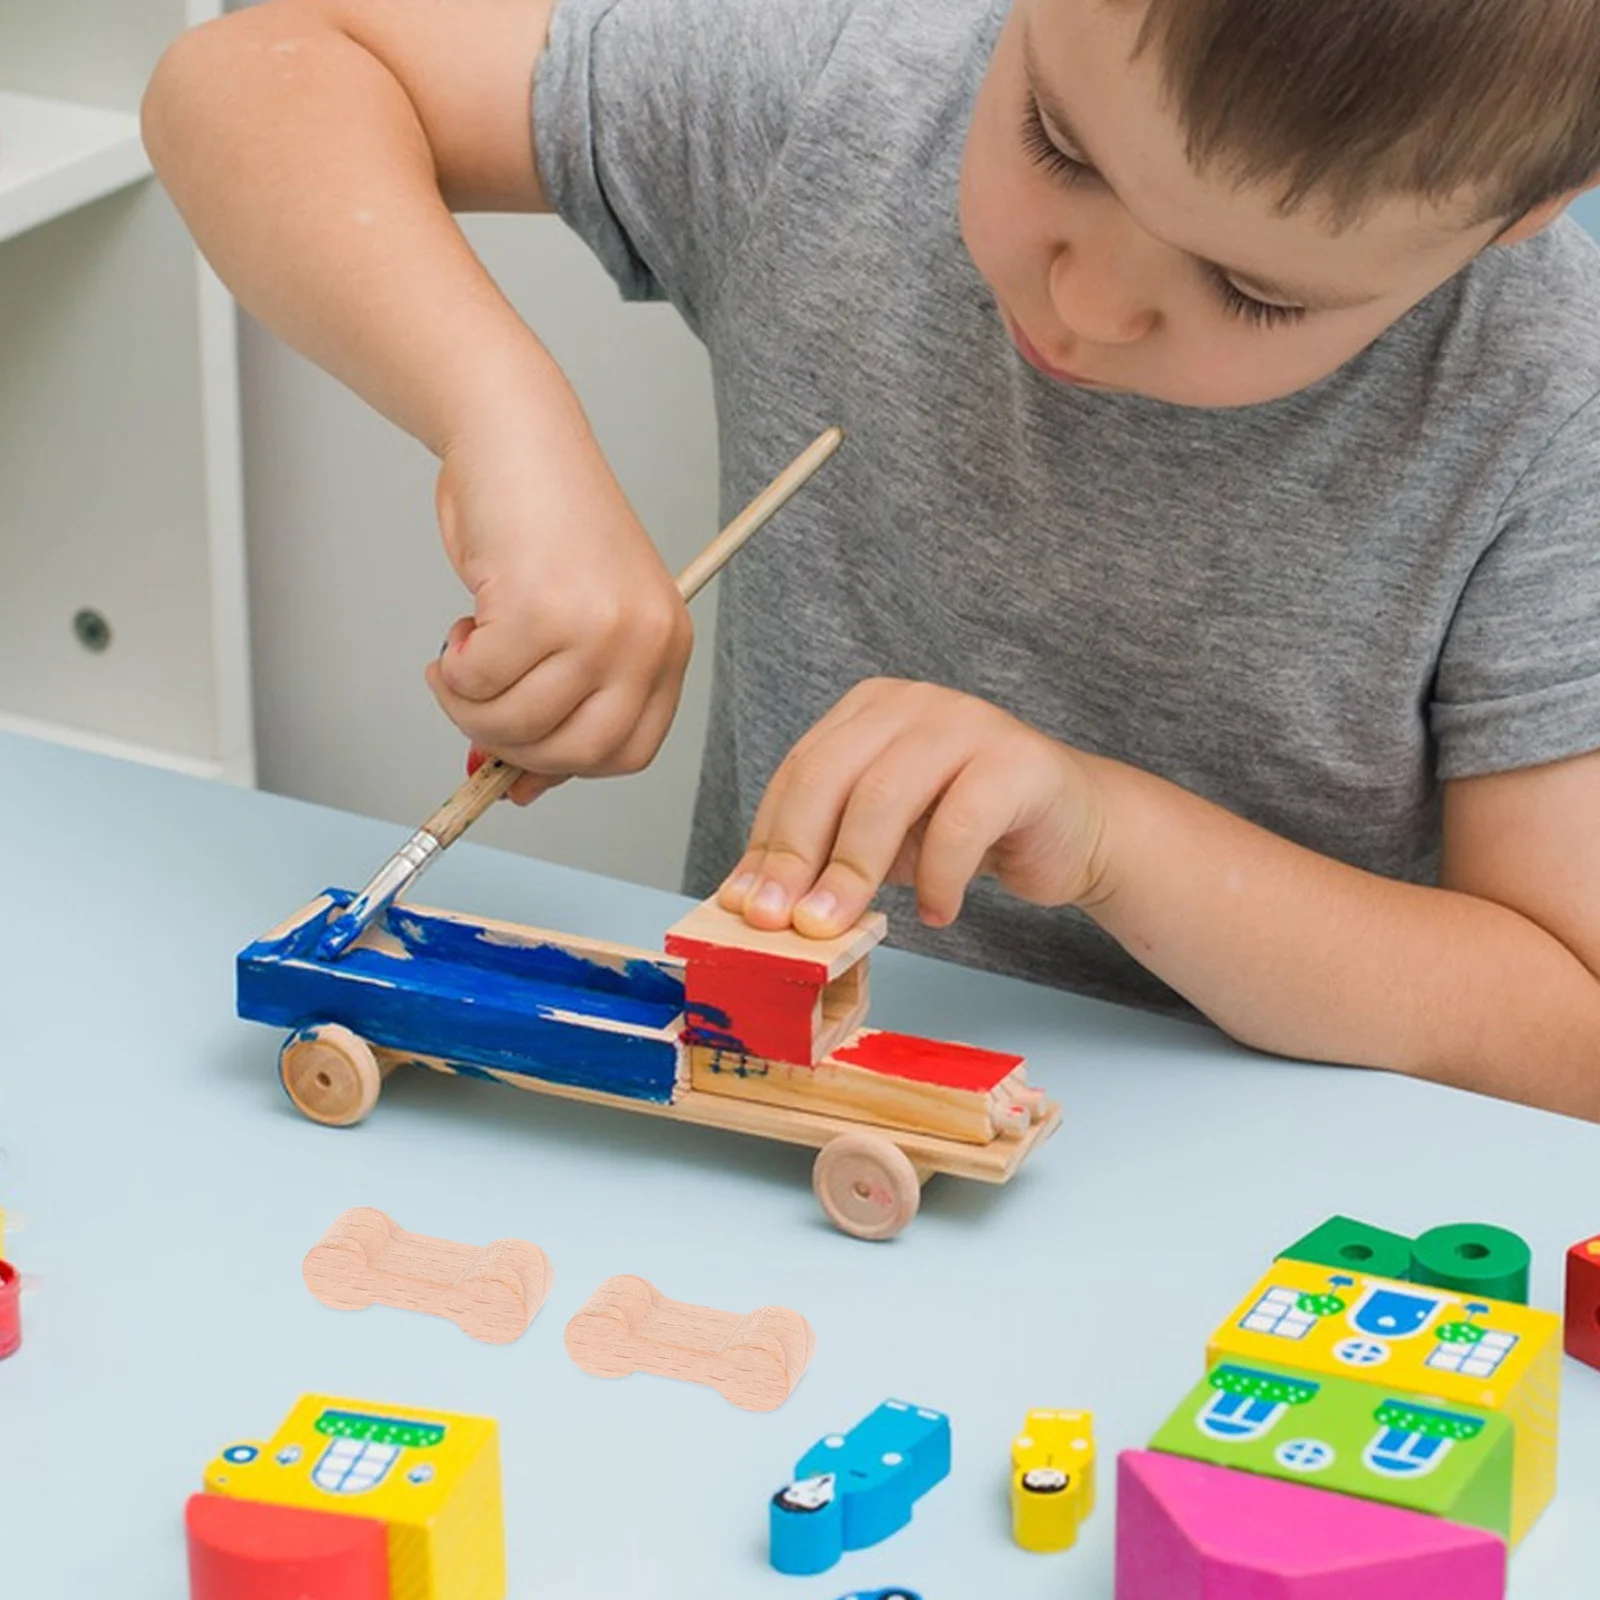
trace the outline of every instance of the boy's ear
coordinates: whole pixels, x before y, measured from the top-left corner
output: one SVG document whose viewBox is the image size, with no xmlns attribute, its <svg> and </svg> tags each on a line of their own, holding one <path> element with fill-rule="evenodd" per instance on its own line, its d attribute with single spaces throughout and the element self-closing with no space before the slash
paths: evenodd
<svg viewBox="0 0 1600 1600">
<path fill-rule="evenodd" d="M 1551 224 L 1580 196 L 1592 189 L 1600 188 L 1600 173 L 1591 182 L 1542 203 L 1511 223 L 1490 242 L 1497 246 L 1511 246 L 1532 238 Z"/>
</svg>

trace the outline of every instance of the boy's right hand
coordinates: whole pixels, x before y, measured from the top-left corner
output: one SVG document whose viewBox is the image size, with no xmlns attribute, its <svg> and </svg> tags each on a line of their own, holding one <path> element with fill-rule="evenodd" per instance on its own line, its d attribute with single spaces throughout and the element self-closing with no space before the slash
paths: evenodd
<svg viewBox="0 0 1600 1600">
<path fill-rule="evenodd" d="M 457 621 L 426 677 L 441 707 L 475 747 L 526 770 L 509 797 L 524 804 L 568 776 L 605 776 L 639 771 L 654 757 L 675 715 L 694 636 L 688 612 L 674 581 L 594 445 L 569 453 L 540 449 L 525 435 L 465 438 L 445 450 L 436 496 L 441 531 L 451 563 L 473 597 L 473 614 Z"/>
</svg>

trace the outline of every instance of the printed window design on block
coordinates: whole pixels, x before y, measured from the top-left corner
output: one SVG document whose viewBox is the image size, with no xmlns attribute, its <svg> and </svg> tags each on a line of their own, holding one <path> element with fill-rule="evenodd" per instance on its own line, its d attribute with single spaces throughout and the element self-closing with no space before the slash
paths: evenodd
<svg viewBox="0 0 1600 1600">
<path fill-rule="evenodd" d="M 1470 1440 L 1482 1433 L 1483 1423 L 1479 1418 L 1414 1405 L 1393 1399 L 1385 1401 L 1374 1414 L 1381 1428 L 1363 1452 L 1363 1463 L 1376 1475 L 1391 1478 L 1417 1478 L 1435 1471 L 1457 1443 Z"/>
<path fill-rule="evenodd" d="M 405 1449 L 428 1450 L 443 1441 L 447 1430 L 441 1425 L 332 1410 L 324 1411 L 314 1424 L 316 1431 L 331 1439 L 312 1472 L 314 1486 L 330 1494 L 353 1495 L 376 1489 Z"/>
<path fill-rule="evenodd" d="M 1318 1312 L 1310 1305 L 1311 1298 L 1292 1288 L 1273 1286 L 1264 1293 L 1239 1324 L 1242 1329 L 1291 1340 L 1303 1340 L 1318 1321 Z"/>
<path fill-rule="evenodd" d="M 1517 1335 L 1495 1330 L 1486 1330 L 1469 1321 L 1445 1324 L 1437 1330 L 1437 1342 L 1424 1363 L 1430 1368 L 1477 1377 L 1491 1376 L 1497 1371 L 1519 1341 Z"/>
<path fill-rule="evenodd" d="M 1310 1402 L 1320 1390 L 1318 1384 L 1226 1364 L 1216 1369 L 1208 1379 L 1213 1392 L 1195 1420 L 1199 1431 L 1217 1440 L 1240 1443 L 1265 1437 L 1292 1408 Z"/>
</svg>

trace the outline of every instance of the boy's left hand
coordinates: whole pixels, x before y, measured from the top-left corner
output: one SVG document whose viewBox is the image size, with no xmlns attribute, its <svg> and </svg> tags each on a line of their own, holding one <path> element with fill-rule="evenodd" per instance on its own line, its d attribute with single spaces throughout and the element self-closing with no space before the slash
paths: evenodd
<svg viewBox="0 0 1600 1600">
<path fill-rule="evenodd" d="M 854 925 L 885 882 L 914 883 L 922 921 L 940 927 L 956 920 L 969 882 L 986 872 L 1022 900 L 1043 905 L 1081 904 L 1096 899 L 1103 887 L 1104 812 L 1093 759 L 1036 731 L 1007 713 L 975 697 L 925 683 L 877 679 L 858 684 L 797 744 L 775 773 L 758 810 L 748 850 L 719 893 L 719 903 L 761 929 L 793 928 L 809 937 L 828 938 Z"/>
</svg>

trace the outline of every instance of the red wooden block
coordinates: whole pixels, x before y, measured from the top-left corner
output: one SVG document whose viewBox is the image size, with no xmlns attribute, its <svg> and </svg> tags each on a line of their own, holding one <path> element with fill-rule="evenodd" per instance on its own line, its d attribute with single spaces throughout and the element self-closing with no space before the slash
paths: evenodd
<svg viewBox="0 0 1600 1600">
<path fill-rule="evenodd" d="M 1440 1518 L 1311 1487 L 1157 1453 L 1125 1452 L 1119 1457 L 1115 1600 L 1504 1600 L 1507 1548 L 1497 1536 Z"/>
<path fill-rule="evenodd" d="M 387 1528 L 370 1518 L 271 1505 L 211 1494 L 195 1494 L 186 1505 L 191 1600 L 390 1600 Z"/>
<path fill-rule="evenodd" d="M 1600 1235 L 1572 1246 L 1568 1254 L 1565 1297 L 1564 1344 L 1567 1354 L 1600 1370 Z"/>
<path fill-rule="evenodd" d="M 834 1049 L 832 1059 L 910 1081 L 981 1093 L 995 1089 L 1015 1070 L 1023 1065 L 1025 1058 L 965 1045 L 924 1039 L 888 1031 L 868 1030 L 848 1045 Z"/>
<path fill-rule="evenodd" d="M 8 1262 L 0 1259 L 0 1360 L 12 1354 L 22 1343 L 21 1312 L 21 1281 L 16 1269 Z"/>
<path fill-rule="evenodd" d="M 813 1065 L 814 1018 L 818 997 L 827 981 L 827 969 L 819 964 L 807 965 L 749 951 L 706 945 L 668 936 L 667 952 L 685 958 L 685 1003 L 690 1042 L 737 1049 L 740 1053 L 778 1062 Z"/>
</svg>

